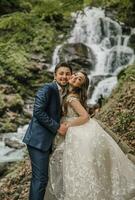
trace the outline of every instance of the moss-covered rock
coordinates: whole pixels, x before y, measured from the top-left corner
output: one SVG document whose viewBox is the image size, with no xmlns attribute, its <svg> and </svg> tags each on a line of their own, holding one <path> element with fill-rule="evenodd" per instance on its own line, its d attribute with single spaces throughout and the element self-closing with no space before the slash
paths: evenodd
<svg viewBox="0 0 135 200">
<path fill-rule="evenodd" d="M 17 130 L 17 125 L 14 123 L 10 122 L 9 118 L 8 120 L 7 118 L 6 120 L 2 122 L 0 120 L 0 133 L 14 132 L 18 131 Z"/>
<path fill-rule="evenodd" d="M 15 94 L 13 95 L 6 95 L 5 98 L 6 104 L 8 109 L 9 109 L 14 112 L 20 112 L 18 113 L 22 112 L 24 104 L 24 102 L 19 94 Z"/>
</svg>

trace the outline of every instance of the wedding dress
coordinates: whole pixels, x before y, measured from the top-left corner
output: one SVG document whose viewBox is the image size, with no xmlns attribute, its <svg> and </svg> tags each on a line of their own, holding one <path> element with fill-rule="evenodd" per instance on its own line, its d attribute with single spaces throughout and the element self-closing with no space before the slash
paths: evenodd
<svg viewBox="0 0 135 200">
<path fill-rule="evenodd" d="M 95 119 L 89 119 L 89 121 L 82 125 L 69 128 L 65 137 L 65 138 L 57 134 L 54 144 L 55 149 L 51 157 L 50 162 L 50 173 L 49 188 L 50 192 L 54 195 L 56 200 L 131 200 L 135 199 L 135 166 L 127 157 L 122 151 L 115 141 L 103 129 L 98 123 Z M 68 105 L 67 112 L 67 116 L 62 120 L 72 120 L 78 116 L 77 114 L 70 105 Z M 67 103 L 78 99 L 73 97 L 67 97 Z"/>
</svg>

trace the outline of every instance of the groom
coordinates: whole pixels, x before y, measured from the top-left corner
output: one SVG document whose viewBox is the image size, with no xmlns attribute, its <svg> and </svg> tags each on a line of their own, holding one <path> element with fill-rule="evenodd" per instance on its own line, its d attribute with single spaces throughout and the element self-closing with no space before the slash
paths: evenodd
<svg viewBox="0 0 135 200">
<path fill-rule="evenodd" d="M 39 90 L 36 95 L 35 100 L 33 112 L 33 116 L 25 135 L 23 142 L 27 144 L 27 146 L 31 162 L 32 170 L 32 176 L 31 183 L 30 187 L 29 200 L 43 200 L 48 180 L 48 173 L 49 157 L 51 150 L 53 140 L 57 132 L 62 135 L 66 134 L 67 129 L 66 125 L 60 123 L 61 114 L 62 92 L 67 84 L 70 77 L 72 73 L 72 68 L 66 63 L 62 63 L 57 65 L 55 69 L 54 76 L 55 81 L 51 83 L 47 83 L 41 88 Z"/>
</svg>

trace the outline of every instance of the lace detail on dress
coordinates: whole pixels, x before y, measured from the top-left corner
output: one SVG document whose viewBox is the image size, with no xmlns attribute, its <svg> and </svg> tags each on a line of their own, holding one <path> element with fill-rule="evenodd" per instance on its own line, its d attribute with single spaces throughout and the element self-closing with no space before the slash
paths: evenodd
<svg viewBox="0 0 135 200">
<path fill-rule="evenodd" d="M 57 146 L 54 152 L 51 157 L 50 162 L 50 189 L 51 193 L 55 196 L 57 200 L 135 200 L 135 167 L 131 161 L 126 157 L 117 144 L 102 128 L 95 119 L 91 119 L 83 125 L 72 127 L 69 128 L 65 137 L 60 143 L 57 141 Z M 76 113 L 69 104 L 66 119 L 71 119 L 78 116 Z M 70 97 L 68 100 L 69 102 L 74 99 Z"/>
<path fill-rule="evenodd" d="M 79 116 L 78 115 L 70 105 L 69 103 L 67 110 L 67 115 L 60 120 L 63 121 L 70 121 L 70 120 L 75 118 Z M 53 152 L 56 148 L 56 147 L 60 145 L 63 141 L 64 139 L 65 141 L 65 137 L 60 135 L 61 134 L 57 134 L 54 140 L 53 145 Z M 79 101 L 79 99 L 77 97 L 73 96 L 68 96 L 66 99 L 67 104 L 68 102 L 71 103 L 73 101 Z"/>
<path fill-rule="evenodd" d="M 69 103 L 67 108 L 67 112 L 66 117 L 65 117 L 61 120 L 66 120 L 70 119 L 71 121 L 71 118 L 78 117 L 78 115 L 75 111 L 70 104 L 72 101 L 79 101 L 79 99 L 77 97 L 73 96 L 68 96 L 66 100 L 67 103 Z"/>
</svg>

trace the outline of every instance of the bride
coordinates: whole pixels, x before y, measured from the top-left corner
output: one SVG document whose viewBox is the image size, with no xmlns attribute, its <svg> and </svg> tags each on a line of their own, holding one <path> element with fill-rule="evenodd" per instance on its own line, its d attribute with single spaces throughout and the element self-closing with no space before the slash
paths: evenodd
<svg viewBox="0 0 135 200">
<path fill-rule="evenodd" d="M 56 200 L 130 200 L 135 198 L 135 167 L 132 163 L 121 150 L 117 144 L 102 128 L 95 119 L 91 119 L 88 114 L 86 110 L 87 90 L 89 82 L 87 75 L 84 72 L 80 71 L 73 75 L 69 81 L 69 89 L 68 93 L 64 102 L 63 108 L 64 116 L 61 120 L 68 126 L 68 130 L 65 136 L 57 135 L 54 144 L 54 151 L 50 159 L 50 171 L 49 190 L 54 196 Z"/>
</svg>

